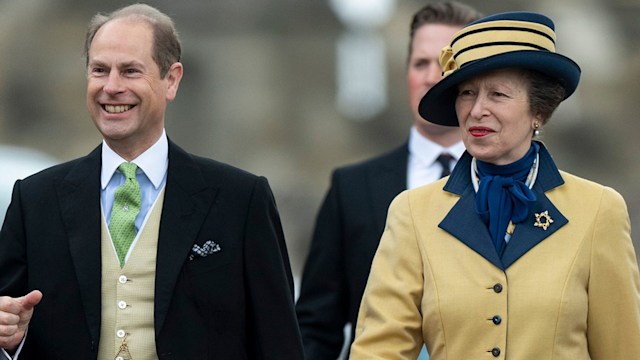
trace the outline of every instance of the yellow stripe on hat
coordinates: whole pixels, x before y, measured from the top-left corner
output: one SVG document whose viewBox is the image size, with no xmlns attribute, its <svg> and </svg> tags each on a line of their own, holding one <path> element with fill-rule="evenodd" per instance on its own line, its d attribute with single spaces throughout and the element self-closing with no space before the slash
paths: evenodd
<svg viewBox="0 0 640 360">
<path fill-rule="evenodd" d="M 532 22 L 509 20 L 500 20 L 479 23 L 466 27 L 455 34 L 450 47 L 443 48 L 440 59 L 440 63 L 446 76 L 467 63 L 494 55 L 523 50 L 546 51 L 555 52 L 555 45 L 556 35 L 552 29 L 544 25 Z"/>
</svg>

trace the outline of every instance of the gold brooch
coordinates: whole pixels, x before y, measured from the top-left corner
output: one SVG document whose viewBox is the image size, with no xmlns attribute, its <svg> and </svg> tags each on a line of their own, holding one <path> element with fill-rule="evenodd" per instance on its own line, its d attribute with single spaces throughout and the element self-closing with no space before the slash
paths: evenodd
<svg viewBox="0 0 640 360">
<path fill-rule="evenodd" d="M 544 231 L 545 230 L 550 226 L 550 224 L 554 222 L 551 218 L 548 213 L 548 211 L 543 211 L 545 212 L 539 213 L 541 214 L 535 213 L 536 221 L 534 224 L 535 227 L 542 227 Z"/>
</svg>

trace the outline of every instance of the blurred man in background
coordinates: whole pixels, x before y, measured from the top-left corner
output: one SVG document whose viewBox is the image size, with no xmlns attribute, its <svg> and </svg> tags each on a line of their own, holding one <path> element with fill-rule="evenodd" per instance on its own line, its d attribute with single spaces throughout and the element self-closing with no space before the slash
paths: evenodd
<svg viewBox="0 0 640 360">
<path fill-rule="evenodd" d="M 439 2 L 427 5 L 415 13 L 411 22 L 407 74 L 409 102 L 413 119 L 408 142 L 387 153 L 360 163 L 338 168 L 333 173 L 330 187 L 316 220 L 310 251 L 304 269 L 300 294 L 296 307 L 307 360 L 333 360 L 339 357 L 344 344 L 345 326 L 351 325 L 349 344 L 352 340 L 359 307 L 373 258 L 383 231 L 388 207 L 393 198 L 403 190 L 423 185 L 447 175 L 464 151 L 458 128 L 435 125 L 424 120 L 418 113 L 418 104 L 427 91 L 442 78 L 442 70 L 438 61 L 441 49 L 449 44 L 452 36 L 465 25 L 480 18 L 481 14 L 469 6 L 456 2 Z"/>
</svg>

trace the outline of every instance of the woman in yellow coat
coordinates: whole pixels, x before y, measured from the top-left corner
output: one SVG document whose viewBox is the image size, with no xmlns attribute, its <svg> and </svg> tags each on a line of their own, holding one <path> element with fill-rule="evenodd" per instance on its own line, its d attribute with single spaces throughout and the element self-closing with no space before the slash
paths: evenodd
<svg viewBox="0 0 640 360">
<path fill-rule="evenodd" d="M 574 61 L 555 52 L 554 24 L 549 18 L 533 12 L 499 13 L 472 23 L 456 34 L 439 59 L 446 77 L 425 95 L 418 110 L 425 119 L 440 125 L 459 126 L 467 151 L 449 177 L 424 187 L 401 193 L 390 206 L 387 224 L 372 266 L 360 311 L 350 359 L 415 359 L 424 341 L 433 360 L 509 359 L 514 360 L 640 360 L 640 282 L 637 262 L 630 235 L 630 224 L 625 202 L 615 190 L 558 170 L 544 144 L 533 139 L 560 103 L 576 90 L 581 70 Z"/>
</svg>

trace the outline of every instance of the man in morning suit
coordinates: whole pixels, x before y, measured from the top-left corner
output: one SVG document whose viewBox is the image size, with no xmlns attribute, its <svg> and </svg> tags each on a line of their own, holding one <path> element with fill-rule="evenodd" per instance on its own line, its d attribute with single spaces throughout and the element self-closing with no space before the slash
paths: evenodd
<svg viewBox="0 0 640 360">
<path fill-rule="evenodd" d="M 164 129 L 166 104 L 175 98 L 183 73 L 179 41 L 171 19 L 151 6 L 136 4 L 106 15 L 96 14 L 88 29 L 85 46 L 87 65 L 87 107 L 104 140 L 90 155 L 50 168 L 16 183 L 0 237 L 0 355 L 24 360 L 37 359 L 181 359 L 303 359 L 303 353 L 293 302 L 293 283 L 280 220 L 267 180 L 224 164 L 187 153 L 168 139 Z"/>
<path fill-rule="evenodd" d="M 418 110 L 419 101 L 430 88 L 442 78 L 442 70 L 439 65 L 440 50 L 449 44 L 451 36 L 466 24 L 479 18 L 481 14 L 469 6 L 455 2 L 441 2 L 427 5 L 414 14 L 411 25 L 407 71 L 408 92 L 413 122 L 408 142 L 393 151 L 360 163 L 339 168 L 333 172 L 330 187 L 317 217 L 309 254 L 304 269 L 300 294 L 296 308 L 304 345 L 306 360 L 335 360 L 339 355 L 344 342 L 344 327 L 350 323 L 352 341 L 359 307 L 373 258 L 385 225 L 387 209 L 393 198 L 403 190 L 426 184 L 447 174 L 465 150 L 456 128 L 431 124 L 420 117 Z"/>
</svg>

